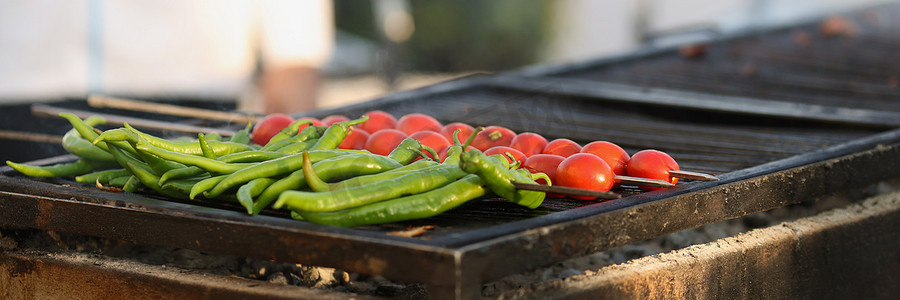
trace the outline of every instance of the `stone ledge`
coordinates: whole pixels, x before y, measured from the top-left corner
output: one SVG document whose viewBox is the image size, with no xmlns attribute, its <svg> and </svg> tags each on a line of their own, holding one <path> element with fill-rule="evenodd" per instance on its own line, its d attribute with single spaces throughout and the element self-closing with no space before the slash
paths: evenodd
<svg viewBox="0 0 900 300">
<path fill-rule="evenodd" d="M 892 299 L 900 294 L 900 198 L 900 191 L 869 198 L 857 204 L 823 213 L 815 216 L 756 230 L 711 242 L 602 268 L 594 272 L 504 293 L 500 298 L 531 299 L 568 298 L 703 298 L 716 299 L 761 298 L 813 299 L 826 298 L 853 299 Z"/>
</svg>

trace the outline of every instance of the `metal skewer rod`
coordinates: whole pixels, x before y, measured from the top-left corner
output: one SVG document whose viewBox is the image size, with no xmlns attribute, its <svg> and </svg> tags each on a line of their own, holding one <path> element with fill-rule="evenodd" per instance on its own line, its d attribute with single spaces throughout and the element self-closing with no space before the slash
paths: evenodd
<svg viewBox="0 0 900 300">
<path fill-rule="evenodd" d="M 643 178 L 627 176 L 617 175 L 613 178 L 617 183 L 625 185 L 632 185 L 650 187 L 671 187 L 676 185 L 669 182 L 662 180 Z"/>
<path fill-rule="evenodd" d="M 523 183 L 513 182 L 513 185 L 518 189 L 536 191 L 571 195 L 595 197 L 602 199 L 615 199 L 622 198 L 620 194 L 612 192 L 604 192 L 570 187 L 558 186 L 551 186 L 536 184 Z"/>
<path fill-rule="evenodd" d="M 669 171 L 669 175 L 673 177 L 687 179 L 705 181 L 718 181 L 719 179 L 713 175 L 702 173 L 689 171 L 679 170 L 673 170 Z"/>
<path fill-rule="evenodd" d="M 108 124 L 120 125 L 126 122 L 135 127 L 162 130 L 168 130 L 189 133 L 217 133 L 224 136 L 229 136 L 234 135 L 235 130 L 195 126 L 183 124 L 130 117 L 108 114 L 104 114 L 87 111 L 60 108 L 39 104 L 35 104 L 31 106 L 32 115 L 43 116 L 58 117 L 59 113 L 70 113 L 81 118 L 86 118 L 92 116 L 98 116 L 104 118 Z"/>
<path fill-rule="evenodd" d="M 62 136 L 28 132 L 5 130 L 0 130 L 0 139 L 20 140 L 34 142 L 51 143 L 55 143 L 57 144 L 62 142 Z"/>
<path fill-rule="evenodd" d="M 248 123 L 246 122 L 258 123 L 261 117 L 245 114 L 196 108 L 178 106 L 174 105 L 127 99 L 112 97 L 101 95 L 89 95 L 87 99 L 88 105 L 99 108 L 107 107 L 160 114 L 190 117 L 231 122 Z"/>
</svg>

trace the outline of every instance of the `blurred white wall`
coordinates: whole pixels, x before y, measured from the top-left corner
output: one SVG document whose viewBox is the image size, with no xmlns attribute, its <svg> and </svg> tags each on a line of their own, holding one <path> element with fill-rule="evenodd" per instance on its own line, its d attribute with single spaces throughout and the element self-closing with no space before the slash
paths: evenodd
<svg viewBox="0 0 900 300">
<path fill-rule="evenodd" d="M 785 1 L 767 0 L 566 0 L 558 0 L 553 12 L 553 36 L 544 51 L 542 60 L 548 62 L 562 62 L 583 60 L 627 52 L 641 45 L 642 34 L 659 34 L 707 28 L 726 34 L 750 26 L 760 26 L 785 23 L 877 4 L 897 1 L 885 0 L 789 0 Z"/>
</svg>

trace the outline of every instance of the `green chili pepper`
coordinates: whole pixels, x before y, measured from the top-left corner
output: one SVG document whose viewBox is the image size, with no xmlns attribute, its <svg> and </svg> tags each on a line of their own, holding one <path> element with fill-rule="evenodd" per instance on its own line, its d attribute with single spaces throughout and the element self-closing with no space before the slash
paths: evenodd
<svg viewBox="0 0 900 300">
<path fill-rule="evenodd" d="M 135 192 L 141 185 L 140 181 L 135 175 L 131 175 L 122 188 L 124 190 L 123 191 L 131 193 Z"/>
<path fill-rule="evenodd" d="M 420 160 L 401 167 L 376 174 L 358 176 L 334 183 L 328 183 L 328 190 L 336 190 L 368 184 L 374 182 L 383 181 L 403 175 L 421 171 L 421 169 L 437 165 L 437 162 L 428 160 Z"/>
<path fill-rule="evenodd" d="M 369 119 L 368 115 L 364 115 L 358 119 L 339 122 L 335 123 L 328 127 L 316 143 L 309 149 L 314 150 L 327 150 L 336 149 L 344 139 L 348 133 L 349 127 L 355 125 L 361 124 Z"/>
<path fill-rule="evenodd" d="M 265 146 L 263 146 L 263 149 L 270 145 L 297 135 L 300 130 L 300 126 L 305 125 L 311 125 L 307 127 L 312 127 L 312 121 L 310 120 L 299 119 L 294 121 L 286 127 L 281 130 L 269 140 Z"/>
<path fill-rule="evenodd" d="M 194 199 L 198 195 L 212 188 L 228 176 L 229 175 L 220 175 L 204 179 L 198 182 L 191 187 L 189 195 L 189 199 Z"/>
<path fill-rule="evenodd" d="M 302 165 L 302 154 L 296 154 L 256 164 L 231 173 L 228 177 L 220 182 L 207 193 L 212 197 L 216 197 L 229 189 L 241 185 L 256 178 L 265 177 L 271 177 L 291 172 L 299 169 Z M 347 152 L 329 151 L 310 151 L 311 159 L 317 161 L 324 159 L 347 154 Z"/>
<path fill-rule="evenodd" d="M 163 185 L 170 180 L 175 179 L 180 179 L 193 177 L 207 175 L 209 174 L 209 172 L 199 167 L 195 166 L 188 166 L 181 168 L 171 169 L 160 175 L 159 184 Z"/>
<path fill-rule="evenodd" d="M 173 180 L 169 181 L 162 185 L 162 189 L 167 190 L 171 190 L 178 193 L 185 195 L 189 195 L 192 187 L 196 184 L 202 180 L 195 178 L 189 178 L 187 179 L 183 179 Z"/>
<path fill-rule="evenodd" d="M 465 175 L 458 165 L 439 165 L 424 169 L 420 172 L 404 175 L 388 181 L 371 183 L 366 185 L 328 192 L 317 192 L 287 191 L 281 194 L 273 207 L 277 209 L 286 204 L 292 210 L 319 212 L 335 211 L 390 199 L 405 195 L 421 193 L 447 184 Z"/>
<path fill-rule="evenodd" d="M 248 122 L 245 128 L 238 131 L 233 134 L 229 140 L 231 142 L 242 144 L 251 144 L 251 139 L 250 134 L 252 127 L 252 122 Z"/>
<path fill-rule="evenodd" d="M 75 177 L 75 181 L 79 183 L 88 184 L 96 184 L 94 183 L 108 184 L 111 179 L 124 176 L 131 176 L 131 174 L 128 170 L 124 169 L 112 169 L 110 170 L 106 170 L 98 171 L 90 173 Z"/>
<path fill-rule="evenodd" d="M 414 161 L 419 157 L 422 150 L 423 146 L 420 141 L 410 138 L 406 138 L 398 144 L 399 145 L 386 156 L 404 165 L 408 164 Z"/>
<path fill-rule="evenodd" d="M 99 136 L 95 128 L 88 124 L 78 117 L 69 113 L 60 113 L 59 116 L 65 118 L 81 136 L 103 150 L 108 152 L 110 151 L 106 143 L 96 143 L 94 142 Z M 135 150 L 126 142 L 114 142 L 115 144 L 120 146 L 120 148 L 132 154 L 136 155 Z"/>
<path fill-rule="evenodd" d="M 300 153 L 311 148 L 311 146 L 315 144 L 318 140 L 317 138 L 313 138 L 304 142 L 299 142 L 284 146 L 275 150 L 278 153 L 282 153 L 287 155 L 291 155 L 295 154 Z"/>
<path fill-rule="evenodd" d="M 106 151 L 94 145 L 89 141 L 81 136 L 75 128 L 71 128 L 63 137 L 62 146 L 70 153 L 80 157 L 93 160 L 115 162 L 114 158 Z M 106 123 L 103 118 L 92 116 L 82 121 L 88 126 L 94 126 Z"/>
<path fill-rule="evenodd" d="M 178 143 L 174 143 L 168 140 L 144 133 L 132 127 L 128 123 L 124 124 L 126 130 L 127 129 L 135 133 L 152 145 L 161 148 L 172 151 L 196 155 L 202 155 L 202 150 L 199 142 L 195 141 L 183 144 Z M 211 148 L 216 155 L 225 155 L 245 151 L 254 150 L 250 145 L 232 142 L 212 141 L 208 141 Z"/>
<path fill-rule="evenodd" d="M 121 188 L 122 188 L 127 184 L 130 179 L 134 177 L 134 175 L 129 175 L 125 176 L 122 176 L 111 179 L 108 183 L 109 187 L 110 186 Z"/>
<path fill-rule="evenodd" d="M 313 167 L 318 177 L 326 181 L 334 181 L 362 175 L 380 173 L 390 168 L 400 168 L 399 164 L 382 156 L 368 153 L 359 153 L 368 157 L 375 156 L 380 157 L 375 159 L 346 158 L 340 156 L 322 160 L 317 162 L 313 162 Z M 293 172 L 287 176 L 273 183 L 262 192 L 258 197 L 254 205 L 252 214 L 257 214 L 267 207 L 273 202 L 284 192 L 289 190 L 304 189 L 307 185 L 302 169 Z"/>
<path fill-rule="evenodd" d="M 530 178 L 508 169 L 504 162 L 508 162 L 505 158 L 491 157 L 487 157 L 480 151 L 476 149 L 472 149 L 463 153 L 460 158 L 460 167 L 467 172 L 479 175 L 484 181 L 488 188 L 494 193 L 510 201 L 533 209 L 541 204 L 545 196 L 543 192 L 520 190 L 516 189 L 512 182 L 535 183 Z"/>
<path fill-rule="evenodd" d="M 124 167 L 140 180 L 143 185 L 161 194 L 175 198 L 180 199 L 186 198 L 186 195 L 170 190 L 163 190 L 158 184 L 159 179 L 153 172 L 149 165 L 126 154 L 118 145 L 111 144 L 109 145 L 110 152 L 120 165 Z"/>
<path fill-rule="evenodd" d="M 200 146 L 201 150 L 203 156 L 210 159 L 217 159 L 217 156 L 211 148 L 207 140 L 205 135 L 202 133 L 198 133 L 198 142 Z"/>
<path fill-rule="evenodd" d="M 444 186 L 422 193 L 332 212 L 317 212 L 297 211 L 291 212 L 300 215 L 303 219 L 314 223 L 347 227 L 395 222 L 431 217 L 449 210 L 469 201 L 483 196 L 485 192 L 481 178 L 471 174 Z"/>
<path fill-rule="evenodd" d="M 35 166 L 16 163 L 10 161 L 6 161 L 6 164 L 19 172 L 28 176 L 37 177 L 66 177 L 86 174 L 94 171 L 97 166 L 96 163 L 94 163 L 85 159 L 80 159 L 74 162 L 61 163 L 49 166 Z"/>
<path fill-rule="evenodd" d="M 222 156 L 218 157 L 218 160 L 227 163 L 252 163 L 265 161 L 275 159 L 286 156 L 286 154 L 281 153 L 257 150 L 251 151 L 245 151 Z"/>
<path fill-rule="evenodd" d="M 244 168 L 255 165 L 255 163 L 226 163 L 219 160 L 193 155 L 186 154 L 157 147 L 150 144 L 145 144 L 138 144 L 134 147 L 140 152 L 145 152 L 159 157 L 168 160 L 174 161 L 186 165 L 196 166 L 208 171 L 221 174 L 225 174 L 235 172 Z"/>
<path fill-rule="evenodd" d="M 248 214 L 253 214 L 253 197 L 257 196 L 261 193 L 270 185 L 276 180 L 264 177 L 252 180 L 239 188 L 236 194 L 239 203 L 247 209 Z"/>
</svg>

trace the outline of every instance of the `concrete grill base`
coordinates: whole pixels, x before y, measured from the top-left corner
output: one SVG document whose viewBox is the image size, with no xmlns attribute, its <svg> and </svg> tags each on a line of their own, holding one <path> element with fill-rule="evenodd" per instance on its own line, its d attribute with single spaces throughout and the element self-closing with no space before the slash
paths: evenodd
<svg viewBox="0 0 900 300">
<path fill-rule="evenodd" d="M 633 260 L 623 264 L 609 266 L 586 274 L 506 292 L 499 298 L 510 299 L 593 298 L 615 299 L 624 298 L 649 299 L 669 298 L 676 299 L 732 299 L 761 298 L 798 299 L 897 299 L 900 294 L 900 191 L 869 198 L 856 204 L 810 217 L 748 232 L 709 243 Z"/>
<path fill-rule="evenodd" d="M 900 190 L 865 199 L 849 206 L 794 221 L 755 230 L 706 243 L 592 270 L 560 280 L 532 283 L 523 288 L 506 290 L 491 296 L 506 299 L 588 298 L 704 298 L 723 299 L 746 298 L 794 298 L 895 299 L 900 292 Z M 164 297 L 214 299 L 235 298 L 277 299 L 292 298 L 366 298 L 373 297 L 334 290 L 305 288 L 237 277 L 148 264 L 91 253 L 65 251 L 59 252 L 29 249 L 7 237 L 0 237 L 0 297 L 7 299 L 101 298 Z"/>
</svg>

